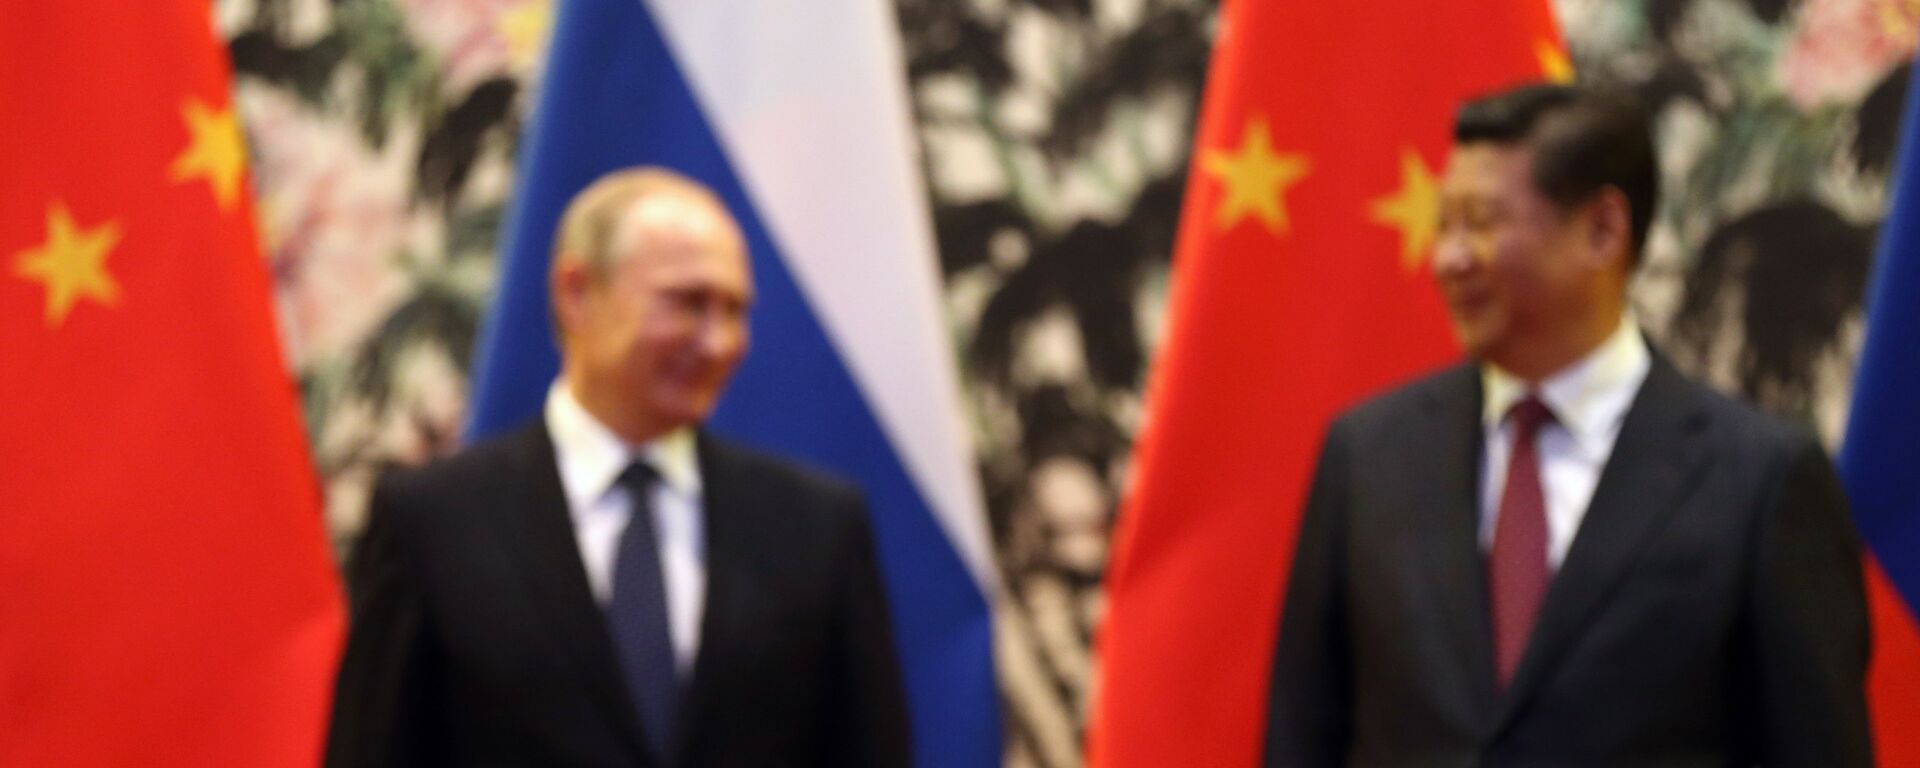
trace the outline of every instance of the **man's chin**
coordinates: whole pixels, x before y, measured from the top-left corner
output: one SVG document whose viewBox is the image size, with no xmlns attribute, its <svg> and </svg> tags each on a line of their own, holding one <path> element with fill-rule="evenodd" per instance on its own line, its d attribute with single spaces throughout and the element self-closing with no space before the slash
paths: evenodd
<svg viewBox="0 0 1920 768">
<path fill-rule="evenodd" d="M 1473 322 L 1456 319 L 1452 323 L 1452 331 L 1457 343 L 1465 354 L 1477 357 L 1484 354 L 1492 334 L 1486 329 Z"/>
<path fill-rule="evenodd" d="M 659 405 L 659 411 L 678 426 L 698 425 L 710 416 L 717 402 L 717 395 L 708 394 L 702 395 L 685 394 L 666 398 Z"/>
</svg>

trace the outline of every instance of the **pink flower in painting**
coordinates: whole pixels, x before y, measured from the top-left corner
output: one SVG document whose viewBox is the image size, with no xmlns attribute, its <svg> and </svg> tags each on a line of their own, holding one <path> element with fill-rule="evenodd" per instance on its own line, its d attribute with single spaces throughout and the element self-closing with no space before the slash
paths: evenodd
<svg viewBox="0 0 1920 768">
<path fill-rule="evenodd" d="M 1778 61 L 1777 75 L 1788 97 L 1802 109 L 1811 109 L 1833 102 L 1855 100 L 1881 79 L 1888 70 L 1911 57 L 1920 31 L 1920 0 L 1809 0 L 1801 8 L 1792 38 Z"/>
<path fill-rule="evenodd" d="M 375 330 L 388 311 L 411 290 L 396 256 L 409 249 L 413 215 L 408 204 L 413 146 L 399 129 L 384 151 L 377 155 L 361 141 L 348 116 L 313 114 L 284 92 L 242 87 L 236 96 L 251 139 L 252 162 L 263 241 L 272 263 L 288 355 L 296 368 L 305 369 L 356 349 Z"/>
</svg>

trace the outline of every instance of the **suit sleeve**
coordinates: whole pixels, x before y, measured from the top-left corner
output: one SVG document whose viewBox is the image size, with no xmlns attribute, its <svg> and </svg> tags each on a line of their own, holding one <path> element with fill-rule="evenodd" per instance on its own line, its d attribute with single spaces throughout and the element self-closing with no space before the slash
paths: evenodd
<svg viewBox="0 0 1920 768">
<path fill-rule="evenodd" d="M 404 511 L 394 501 L 389 482 L 381 482 L 374 493 L 367 528 L 352 557 L 347 576 L 352 614 L 348 640 L 337 683 L 326 757 L 327 768 L 369 768 L 389 766 L 434 766 L 447 761 L 434 747 L 444 743 L 436 738 L 430 708 L 433 668 L 422 590 L 409 559 Z"/>
<path fill-rule="evenodd" d="M 904 688 L 886 598 L 881 581 L 867 510 L 857 495 L 848 495 L 844 511 L 845 530 L 840 543 L 843 549 L 835 563 L 840 565 L 836 646 L 834 650 L 835 692 L 838 705 L 830 720 L 827 765 L 878 768 L 910 765 L 911 759 L 910 736 Z"/>
<path fill-rule="evenodd" d="M 1342 429 L 1337 422 L 1324 442 L 1298 534 L 1274 654 L 1270 692 L 1264 765 L 1270 768 L 1292 768 L 1343 765 L 1350 738 L 1350 666 L 1343 578 L 1348 463 Z"/>
<path fill-rule="evenodd" d="M 1754 583 L 1749 606 L 1753 675 L 1758 692 L 1759 763 L 1764 766 L 1872 767 L 1873 760 L 1864 689 L 1869 640 L 1860 551 L 1843 490 L 1823 448 L 1805 438 L 1787 462 L 1777 490 L 1759 522 Z"/>
</svg>

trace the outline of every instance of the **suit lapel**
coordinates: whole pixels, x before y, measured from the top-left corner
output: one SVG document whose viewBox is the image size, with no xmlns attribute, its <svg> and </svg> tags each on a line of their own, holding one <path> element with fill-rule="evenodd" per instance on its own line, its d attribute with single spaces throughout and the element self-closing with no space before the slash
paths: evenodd
<svg viewBox="0 0 1920 768">
<path fill-rule="evenodd" d="M 751 606 L 747 576 L 751 558 L 747 548 L 751 522 L 745 519 L 753 511 L 752 483 L 738 476 L 741 468 L 727 451 L 702 430 L 698 436 L 698 458 L 702 481 L 702 510 L 705 530 L 707 587 L 699 643 L 691 676 L 685 687 L 673 751 L 684 758 L 695 740 L 697 724 L 713 721 L 713 713 L 719 702 L 720 679 L 726 669 L 729 646 L 747 624 L 745 613 Z"/>
<path fill-rule="evenodd" d="M 562 663 L 573 667 L 593 698 L 636 755 L 646 755 L 637 713 L 626 690 L 607 626 L 589 586 L 559 475 L 551 439 L 543 424 L 533 425 L 514 437 L 512 477 L 523 478 L 517 492 L 501 499 L 501 513 L 514 540 L 505 541 L 505 548 L 522 558 L 516 571 L 524 577 L 540 619 L 561 652 Z"/>
<path fill-rule="evenodd" d="M 1706 416 L 1692 387 L 1657 353 L 1646 379 L 1626 417 L 1577 534 L 1543 602 L 1526 650 L 1502 708 L 1497 724 L 1503 729 L 1581 634 L 1586 623 L 1644 548 L 1644 543 L 1699 480 L 1704 453 L 1701 438 Z"/>
<path fill-rule="evenodd" d="M 1420 460 L 1407 462 L 1407 469 L 1415 474 L 1413 508 L 1431 510 L 1419 520 L 1421 546 L 1437 611 L 1447 640 L 1473 688 L 1471 692 L 1479 712 L 1485 712 L 1493 700 L 1491 640 L 1484 564 L 1478 541 L 1479 518 L 1478 501 L 1481 393 L 1477 369 L 1471 364 L 1453 369 L 1429 394 L 1417 434 L 1408 435 L 1406 445 L 1419 446 Z"/>
</svg>

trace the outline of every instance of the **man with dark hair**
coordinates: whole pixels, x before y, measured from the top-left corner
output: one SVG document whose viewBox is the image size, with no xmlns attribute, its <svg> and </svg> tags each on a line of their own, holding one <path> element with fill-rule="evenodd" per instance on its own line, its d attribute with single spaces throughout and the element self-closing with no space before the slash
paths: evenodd
<svg viewBox="0 0 1920 768">
<path fill-rule="evenodd" d="M 1468 361 L 1360 405 L 1337 419 L 1326 435 L 1302 524 L 1275 651 L 1266 761 L 1268 766 L 1871 766 L 1872 758 L 1863 689 L 1868 640 L 1860 557 L 1844 497 L 1824 450 L 1807 436 L 1683 378 L 1641 335 L 1624 296 L 1655 208 L 1657 168 L 1646 116 L 1628 100 L 1574 88 L 1530 85 L 1475 101 L 1461 110 L 1442 188 L 1442 213 L 1432 266 Z"/>
<path fill-rule="evenodd" d="M 561 220 L 549 282 L 563 368 L 539 420 L 427 468 L 384 477 L 374 492 L 368 528 L 349 568 L 353 624 L 340 676 L 327 757 L 329 766 L 904 766 L 910 760 L 904 694 L 863 502 L 852 487 L 717 439 L 698 429 L 744 354 L 752 289 L 744 238 L 718 198 L 697 183 L 662 169 L 630 169 L 601 178 L 574 199 Z"/>
</svg>

